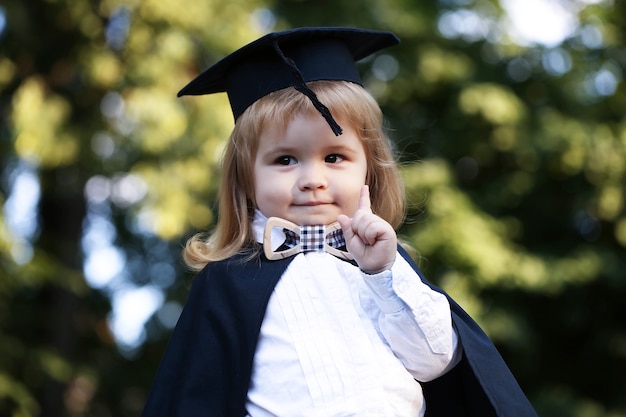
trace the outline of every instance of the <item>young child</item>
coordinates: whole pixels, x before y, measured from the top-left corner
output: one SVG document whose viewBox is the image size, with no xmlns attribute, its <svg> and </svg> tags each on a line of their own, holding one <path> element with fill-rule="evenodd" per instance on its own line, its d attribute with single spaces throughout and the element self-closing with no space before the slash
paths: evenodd
<svg viewBox="0 0 626 417">
<path fill-rule="evenodd" d="M 218 223 L 211 236 L 197 235 L 188 242 L 183 256 L 190 267 L 199 271 L 152 387 L 143 416 L 193 417 L 198 416 L 536 416 L 534 411 L 492 343 L 464 311 L 442 291 L 430 285 L 398 243 L 395 231 L 404 217 L 404 193 L 389 145 L 383 132 L 381 109 L 361 84 L 355 62 L 399 41 L 392 33 L 346 28 L 304 28 L 269 34 L 231 54 L 198 76 L 178 94 L 195 95 L 227 91 L 236 122 L 224 156 Z"/>
</svg>

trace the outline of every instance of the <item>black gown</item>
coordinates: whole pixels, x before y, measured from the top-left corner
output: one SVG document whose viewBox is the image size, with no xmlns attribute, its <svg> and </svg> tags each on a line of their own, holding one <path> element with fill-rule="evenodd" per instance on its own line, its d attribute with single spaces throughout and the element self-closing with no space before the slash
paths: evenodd
<svg viewBox="0 0 626 417">
<path fill-rule="evenodd" d="M 238 255 L 226 260 L 209 264 L 194 280 L 186 303 L 161 362 L 141 417 L 244 417 L 247 393 L 251 378 L 254 356 L 261 326 L 269 299 L 276 284 L 294 257 L 270 262 L 262 255 L 250 261 L 249 255 Z M 453 322 L 463 349 L 463 358 L 456 367 L 436 380 L 422 384 L 425 400 L 427 417 L 449 417 L 464 416 L 537 417 L 536 413 L 494 345 L 480 328 L 459 305 L 440 289 L 427 282 L 418 268 L 405 251 L 399 247 L 399 251 L 415 270 L 423 281 L 434 290 L 447 296 L 450 304 Z"/>
</svg>

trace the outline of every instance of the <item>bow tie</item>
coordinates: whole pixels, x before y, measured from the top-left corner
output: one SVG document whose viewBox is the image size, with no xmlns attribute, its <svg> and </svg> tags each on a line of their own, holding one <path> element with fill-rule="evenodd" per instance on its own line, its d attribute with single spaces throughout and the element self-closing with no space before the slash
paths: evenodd
<svg viewBox="0 0 626 417">
<path fill-rule="evenodd" d="M 289 221 L 275 217 L 269 217 L 264 228 L 263 243 L 264 253 L 269 260 L 274 260 L 286 258 L 302 252 L 316 251 L 329 253 L 339 258 L 352 261 L 353 257 L 346 251 L 338 249 L 345 246 L 345 240 L 340 225 L 336 222 L 329 225 L 300 226 Z M 285 243 L 289 248 L 285 250 L 276 250 L 272 249 L 272 232 L 274 228 L 281 228 L 284 233 L 286 238 Z"/>
</svg>

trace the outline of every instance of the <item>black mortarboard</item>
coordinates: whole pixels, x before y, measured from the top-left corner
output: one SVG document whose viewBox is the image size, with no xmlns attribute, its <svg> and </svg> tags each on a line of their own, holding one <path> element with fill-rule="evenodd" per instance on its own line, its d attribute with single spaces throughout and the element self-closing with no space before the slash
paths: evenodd
<svg viewBox="0 0 626 417">
<path fill-rule="evenodd" d="M 300 28 L 268 34 L 228 55 L 204 71 L 181 90 L 177 96 L 198 95 L 227 92 L 235 120 L 253 103 L 267 94 L 292 86 L 307 96 L 328 122 L 336 135 L 341 134 L 341 129 L 325 106 L 319 101 L 314 93 L 306 86 L 306 82 L 322 80 L 342 80 L 362 84 L 355 62 L 384 48 L 397 44 L 399 40 L 393 33 L 353 28 L 326 27 Z"/>
</svg>

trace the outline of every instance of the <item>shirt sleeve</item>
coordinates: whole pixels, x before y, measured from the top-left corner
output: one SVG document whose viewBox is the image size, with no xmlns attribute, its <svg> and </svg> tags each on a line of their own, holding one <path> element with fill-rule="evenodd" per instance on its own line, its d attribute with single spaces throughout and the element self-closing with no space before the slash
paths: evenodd
<svg viewBox="0 0 626 417">
<path fill-rule="evenodd" d="M 391 270 L 371 275 L 363 273 L 364 280 L 379 310 L 373 314 L 381 333 L 394 353 L 402 362 L 415 379 L 424 382 L 435 379 L 454 367 L 460 359 L 461 355 L 457 334 L 453 326 L 449 303 L 444 295 L 434 291 L 421 281 L 420 277 L 403 257 L 397 256 Z"/>
</svg>

